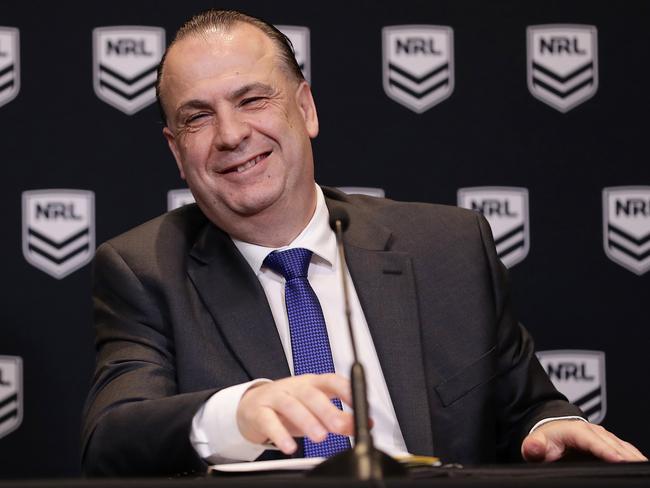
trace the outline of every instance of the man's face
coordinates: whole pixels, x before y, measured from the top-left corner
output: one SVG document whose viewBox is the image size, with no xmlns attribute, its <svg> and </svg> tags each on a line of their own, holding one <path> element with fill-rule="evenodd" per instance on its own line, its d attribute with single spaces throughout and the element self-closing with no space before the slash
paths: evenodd
<svg viewBox="0 0 650 488">
<path fill-rule="evenodd" d="M 164 133 L 177 162 L 182 177 L 186 179 L 200 207 L 213 222 L 234 235 L 243 218 L 253 218 L 272 221 L 291 208 L 306 208 L 314 203 L 313 160 L 310 139 L 318 134 L 318 121 L 309 86 L 291 78 L 281 64 L 274 43 L 261 31 L 252 25 L 241 23 L 226 31 L 211 32 L 186 38 L 174 45 L 167 55 L 161 89 L 161 96 L 168 120 Z"/>
</svg>

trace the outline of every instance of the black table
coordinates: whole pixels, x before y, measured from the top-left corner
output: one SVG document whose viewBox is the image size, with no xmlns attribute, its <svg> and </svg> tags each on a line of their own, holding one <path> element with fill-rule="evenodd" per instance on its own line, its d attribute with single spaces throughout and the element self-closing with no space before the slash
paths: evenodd
<svg viewBox="0 0 650 488">
<path fill-rule="evenodd" d="M 308 488 L 356 488 L 376 486 L 390 488 L 414 488 L 436 486 L 461 488 L 466 487 L 498 488 L 505 487 L 548 488 L 603 487 L 650 487 L 650 463 L 621 464 L 617 465 L 598 463 L 558 463 L 543 465 L 513 465 L 431 468 L 412 470 L 407 479 L 388 479 L 382 482 L 362 482 L 340 478 L 312 478 L 296 473 L 271 473 L 252 475 L 226 475 L 178 478 L 151 478 L 105 479 L 99 478 L 77 479 L 11 480 L 0 481 L 0 488 L 14 487 L 19 488 L 193 488 L 240 488 L 244 487 L 261 488 L 283 488 L 287 486 L 298 486 Z"/>
</svg>

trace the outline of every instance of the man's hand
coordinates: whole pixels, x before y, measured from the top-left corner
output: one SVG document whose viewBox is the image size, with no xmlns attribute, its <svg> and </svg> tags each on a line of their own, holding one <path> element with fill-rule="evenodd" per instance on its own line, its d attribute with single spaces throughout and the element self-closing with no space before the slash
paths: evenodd
<svg viewBox="0 0 650 488">
<path fill-rule="evenodd" d="M 523 458 L 530 462 L 545 462 L 556 461 L 571 452 L 585 453 L 609 462 L 631 462 L 648 460 L 638 449 L 631 444 L 620 439 L 599 425 L 589 423 L 578 420 L 554 420 L 540 426 L 525 438 L 522 444 L 521 451 Z"/>
<path fill-rule="evenodd" d="M 329 399 L 339 398 L 350 406 L 352 402 L 349 381 L 335 374 L 312 375 L 308 374 L 288 378 L 268 383 L 261 383 L 246 391 L 240 401 L 237 411 L 237 419 L 239 430 L 246 439 L 257 444 L 272 442 L 285 454 L 292 454 L 297 448 L 293 436 L 306 436 L 315 442 L 324 441 L 328 432 L 352 436 L 354 428 L 353 415 L 340 411 Z"/>
</svg>

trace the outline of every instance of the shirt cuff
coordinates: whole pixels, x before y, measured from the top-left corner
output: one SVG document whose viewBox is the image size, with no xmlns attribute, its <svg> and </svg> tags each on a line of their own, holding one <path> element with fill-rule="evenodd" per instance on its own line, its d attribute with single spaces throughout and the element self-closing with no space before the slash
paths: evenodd
<svg viewBox="0 0 650 488">
<path fill-rule="evenodd" d="M 563 416 L 561 417 L 552 417 L 543 419 L 536 423 L 529 431 L 529 435 L 536 429 L 541 426 L 547 423 L 558 420 L 580 420 L 589 423 L 587 420 L 582 417 L 578 416 Z"/>
<path fill-rule="evenodd" d="M 252 461 L 261 455 L 263 451 L 274 448 L 269 445 L 255 444 L 245 439 L 239 430 L 236 417 L 238 404 L 244 393 L 251 387 L 264 382 L 271 382 L 267 379 L 257 379 L 252 381 L 232 386 L 221 390 L 211 396 L 201 407 L 193 417 L 190 439 L 192 445 L 200 457 L 213 464 L 242 461 Z"/>
</svg>

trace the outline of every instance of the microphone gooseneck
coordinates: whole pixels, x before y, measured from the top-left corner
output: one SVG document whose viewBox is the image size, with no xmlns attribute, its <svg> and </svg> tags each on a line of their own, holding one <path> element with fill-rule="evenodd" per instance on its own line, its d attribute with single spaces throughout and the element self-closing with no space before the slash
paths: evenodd
<svg viewBox="0 0 650 488">
<path fill-rule="evenodd" d="M 349 217 L 346 211 L 340 208 L 334 208 L 330 213 L 330 227 L 335 231 L 340 264 L 345 313 L 353 355 L 353 362 L 350 375 L 352 391 L 355 433 L 355 444 L 353 448 L 338 454 L 325 461 L 312 470 L 310 474 L 314 476 L 349 476 L 361 480 L 379 480 L 385 477 L 392 477 L 405 476 L 406 472 L 403 466 L 386 454 L 375 448 L 369 425 L 369 407 L 367 399 L 367 393 L 365 373 L 364 369 L 358 358 L 355 335 L 352 325 L 347 276 L 347 265 L 344 251 L 342 235 L 349 225 Z"/>
<path fill-rule="evenodd" d="M 329 225 L 336 234 L 337 239 L 337 243 L 340 243 L 342 239 L 342 233 L 346 231 L 349 225 L 350 220 L 347 211 L 339 207 L 335 207 L 330 212 Z M 339 222 L 341 226 L 341 233 L 337 232 L 337 222 Z"/>
</svg>

